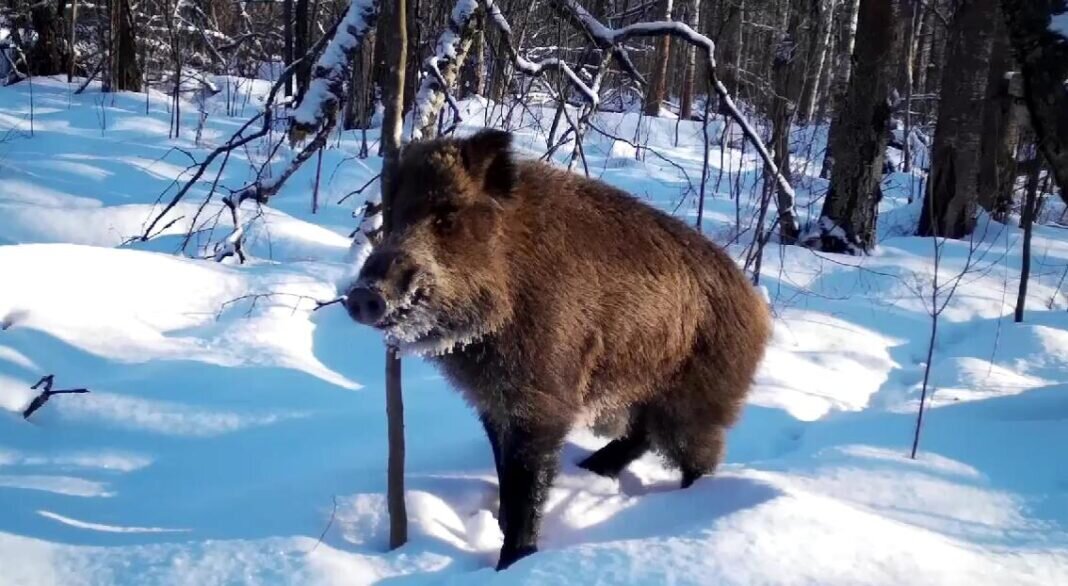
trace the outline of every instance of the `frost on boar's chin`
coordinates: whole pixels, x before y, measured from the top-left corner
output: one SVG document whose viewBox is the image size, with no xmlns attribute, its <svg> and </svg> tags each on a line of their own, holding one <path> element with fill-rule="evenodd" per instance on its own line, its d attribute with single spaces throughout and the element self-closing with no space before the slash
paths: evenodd
<svg viewBox="0 0 1068 586">
<path fill-rule="evenodd" d="M 405 350 L 429 355 L 477 411 L 490 441 L 501 488 L 499 522 L 505 538 L 497 568 L 502 569 L 536 550 L 541 510 L 557 466 L 557 454 L 570 428 L 588 416 L 617 422 L 614 439 L 579 465 L 602 476 L 616 476 L 631 462 L 653 448 L 680 470 L 683 488 L 715 469 L 723 455 L 725 430 L 736 421 L 771 331 L 767 307 L 726 253 L 681 222 L 608 185 L 537 162 L 517 160 L 510 150 L 510 134 L 487 129 L 467 139 L 443 139 L 410 145 L 405 150 L 391 185 L 390 233 L 367 260 L 346 302 L 353 319 L 383 331 L 390 341 Z"/>
</svg>

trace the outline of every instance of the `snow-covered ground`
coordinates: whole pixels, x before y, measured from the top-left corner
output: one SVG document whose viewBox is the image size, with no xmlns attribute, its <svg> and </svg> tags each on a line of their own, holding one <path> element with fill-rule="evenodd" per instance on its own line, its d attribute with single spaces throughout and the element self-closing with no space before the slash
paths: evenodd
<svg viewBox="0 0 1068 586">
<path fill-rule="evenodd" d="M 200 145 L 195 144 L 196 107 L 187 104 L 181 139 L 169 140 L 165 96 L 73 94 L 64 82 L 34 80 L 31 137 L 29 84 L 0 89 L 0 245 L 0 584 L 367 584 L 376 582 L 482 584 L 1068 584 L 1068 314 L 1060 284 L 1068 264 L 1068 230 L 1038 226 L 1026 324 L 1012 323 L 1022 239 L 1018 228 L 984 221 L 974 242 L 949 242 L 940 249 L 939 282 L 958 285 L 940 318 L 931 377 L 933 391 L 917 460 L 907 459 L 927 356 L 935 250 L 932 241 L 906 236 L 918 213 L 907 193 L 920 193 L 919 177 L 891 174 L 885 187 L 879 248 L 870 258 L 843 257 L 771 245 L 763 258 L 762 281 L 775 308 L 775 336 L 742 421 L 731 434 L 727 465 L 686 492 L 652 454 L 637 462 L 617 483 L 580 471 L 573 463 L 605 441 L 580 431 L 571 438 L 549 503 L 540 553 L 499 574 L 492 570 L 501 537 L 492 516 L 496 482 L 488 446 L 473 415 L 430 366 L 414 358 L 404 361 L 411 542 L 396 552 L 386 552 L 383 346 L 376 334 L 352 323 L 337 305 L 314 312 L 315 300 L 329 299 L 348 270 L 345 259 L 356 201 L 334 203 L 378 173 L 378 158 L 355 159 L 359 134 L 348 134 L 323 158 L 319 214 L 310 213 L 315 160 L 295 176 L 250 231 L 248 265 L 196 260 L 209 240 L 225 236 L 227 215 L 213 235 L 200 234 L 177 256 L 190 222 L 219 215 L 217 202 L 196 213 L 214 173 L 168 219 L 181 218 L 149 243 L 123 244 L 141 232 L 161 194 L 169 199 L 192 154 L 199 157 L 239 127 L 244 118 L 225 116 L 224 97 L 213 98 Z M 696 219 L 695 186 L 701 175 L 701 128 L 693 124 L 605 114 L 594 122 L 600 130 L 652 146 L 641 162 L 629 146 L 592 131 L 586 149 L 591 173 L 690 220 Z M 721 244 L 736 242 L 735 217 L 749 223 L 752 187 L 759 168 L 748 151 L 713 148 L 704 229 Z M 800 139 L 795 160 L 802 217 L 819 213 L 818 153 Z M 58 388 L 89 387 L 91 394 L 56 396 L 27 422 L 20 414 L 36 394 L 29 386 L 51 372 Z M 262 146 L 240 152 L 219 183 L 236 189 L 248 178 L 248 161 L 262 161 Z M 544 151 L 544 140 L 525 122 L 520 132 L 528 156 Z M 472 101 L 464 133 L 485 121 L 485 109 Z M 259 85 L 242 112 L 254 113 Z"/>
</svg>

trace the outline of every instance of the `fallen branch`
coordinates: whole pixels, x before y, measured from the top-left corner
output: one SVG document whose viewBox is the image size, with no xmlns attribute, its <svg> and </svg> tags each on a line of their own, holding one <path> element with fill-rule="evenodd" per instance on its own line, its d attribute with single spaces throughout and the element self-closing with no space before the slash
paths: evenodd
<svg viewBox="0 0 1068 586">
<path fill-rule="evenodd" d="M 43 377 L 34 385 L 30 388 L 35 391 L 43 385 L 43 390 L 29 405 L 22 414 L 24 419 L 28 419 L 32 414 L 45 405 L 52 396 L 62 394 L 80 394 L 89 393 L 90 391 L 84 388 L 52 390 L 54 379 L 54 375 L 50 374 Z"/>
</svg>

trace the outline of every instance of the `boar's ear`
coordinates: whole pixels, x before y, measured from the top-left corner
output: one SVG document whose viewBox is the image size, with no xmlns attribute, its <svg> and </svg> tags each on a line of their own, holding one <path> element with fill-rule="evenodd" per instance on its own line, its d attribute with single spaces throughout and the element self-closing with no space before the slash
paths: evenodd
<svg viewBox="0 0 1068 586">
<path fill-rule="evenodd" d="M 461 142 L 460 149 L 464 167 L 474 179 L 480 180 L 485 191 L 493 197 L 509 197 L 516 183 L 518 170 L 511 151 L 511 134 L 500 130 L 486 129 Z"/>
</svg>

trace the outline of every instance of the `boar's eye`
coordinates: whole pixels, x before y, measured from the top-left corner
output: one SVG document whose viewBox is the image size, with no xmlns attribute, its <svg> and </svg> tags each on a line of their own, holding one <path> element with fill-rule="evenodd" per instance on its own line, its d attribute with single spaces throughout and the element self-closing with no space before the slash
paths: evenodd
<svg viewBox="0 0 1068 586">
<path fill-rule="evenodd" d="M 438 206 L 434 209 L 432 214 L 434 227 L 442 232 L 450 232 L 456 224 L 456 219 L 459 211 L 457 206 L 447 204 Z"/>
</svg>

